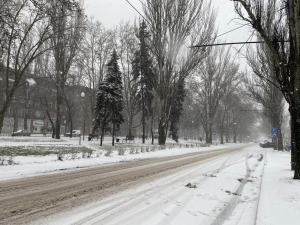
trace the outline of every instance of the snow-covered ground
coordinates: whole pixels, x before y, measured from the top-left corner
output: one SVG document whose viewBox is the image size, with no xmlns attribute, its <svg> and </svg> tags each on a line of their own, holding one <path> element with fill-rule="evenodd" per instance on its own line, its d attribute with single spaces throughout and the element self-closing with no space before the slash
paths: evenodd
<svg viewBox="0 0 300 225">
<path fill-rule="evenodd" d="M 264 168 L 264 170 L 261 191 L 260 195 L 258 213 L 257 220 L 257 224 L 266 225 L 277 225 L 283 224 L 292 225 L 296 225 L 300 224 L 300 180 L 293 180 L 293 171 L 290 170 L 290 161 L 291 157 L 290 152 L 280 152 L 268 149 L 266 150 L 267 156 Z"/>
<path fill-rule="evenodd" d="M 134 141 L 136 143 L 125 144 L 127 143 L 115 143 L 116 149 L 123 146 L 126 150 L 125 155 L 118 155 L 118 151 L 113 151 L 110 157 L 104 156 L 106 149 L 111 149 L 111 138 L 107 137 L 104 142 L 104 147 L 100 149 L 99 141 L 87 141 L 87 137 L 82 143 L 83 146 L 99 151 L 100 155 L 98 158 L 96 153 L 90 158 L 83 158 L 79 153 L 74 161 L 66 156 L 63 161 L 59 161 L 56 154 L 45 156 L 16 156 L 13 158 L 15 165 L 10 165 L 0 166 L 0 181 L 25 177 L 33 176 L 78 169 L 122 162 L 150 158 L 164 157 L 189 153 L 203 151 L 221 149 L 225 147 L 244 145 L 242 144 L 230 144 L 206 147 L 201 148 L 193 143 L 191 148 L 191 142 L 187 141 L 183 141 L 178 144 L 169 143 L 170 148 L 168 147 L 161 151 L 157 145 L 156 150 L 148 152 L 136 154 L 129 154 L 132 147 L 142 146 L 140 139 Z M 34 142 L 30 142 L 31 138 L 19 137 L 17 138 L 0 138 L 0 146 L 46 146 L 78 146 L 78 138 L 72 138 L 72 139 L 63 137 L 59 142 L 48 137 L 47 138 L 39 137 L 32 137 Z M 152 148 L 149 140 L 145 146 Z M 186 148 L 187 142 L 189 147 Z"/>
<path fill-rule="evenodd" d="M 152 157 L 163 157 L 194 152 L 220 149 L 239 145 L 245 147 L 242 151 L 226 156 L 205 160 L 194 167 L 188 167 L 175 174 L 147 183 L 134 189 L 125 191 L 101 201 L 93 203 L 66 213 L 55 215 L 45 220 L 36 222 L 40 224 L 172 224 L 233 224 L 290 225 L 299 224 L 300 218 L 300 182 L 292 179 L 293 173 L 290 169 L 290 152 L 280 152 L 269 149 L 262 149 L 256 143 L 251 146 L 243 144 L 229 144 L 207 147 L 192 147 L 186 148 L 186 143 L 182 143 L 181 148 L 175 145 L 175 148 L 135 154 L 129 154 L 129 150 L 123 155 L 119 156 L 116 151 L 109 157 L 102 155 L 98 157 L 59 161 L 56 155 L 38 157 L 14 157 L 17 164 L 0 166 L 0 181 L 63 171 L 67 169 L 79 169 L 76 167 L 88 167 Z M 39 137 L 40 142 L 10 142 L 0 138 L 0 146 L 25 145 L 78 145 L 78 139 L 71 140 L 66 138 L 63 143 L 49 142 Z M 89 142 L 84 141 L 83 145 L 97 149 L 98 141 Z M 196 187 L 192 188 L 187 187 L 188 182 Z M 109 138 L 105 143 L 110 143 Z"/>
</svg>

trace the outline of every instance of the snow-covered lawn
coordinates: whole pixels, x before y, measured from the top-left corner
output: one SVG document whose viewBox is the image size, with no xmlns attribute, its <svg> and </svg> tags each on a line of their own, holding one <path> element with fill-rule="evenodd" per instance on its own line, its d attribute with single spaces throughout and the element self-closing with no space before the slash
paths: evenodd
<svg viewBox="0 0 300 225">
<path fill-rule="evenodd" d="M 0 181 L 38 175 L 61 172 L 83 168 L 154 157 L 163 157 L 201 151 L 213 150 L 237 146 L 245 146 L 244 150 L 227 157 L 223 156 L 216 159 L 205 160 L 195 167 L 184 169 L 178 173 L 145 184 L 135 189 L 125 191 L 101 201 L 85 206 L 64 214 L 53 216 L 41 222 L 43 224 L 95 224 L 99 223 L 106 224 L 190 224 L 225 224 L 298 225 L 300 220 L 300 181 L 293 180 L 293 173 L 290 169 L 290 152 L 280 152 L 269 149 L 262 149 L 256 144 L 251 146 L 243 144 L 229 144 L 207 147 L 200 147 L 194 143 L 181 141 L 181 146 L 169 142 L 166 149 L 160 150 L 158 146 L 151 147 L 150 143 L 142 145 L 139 139 L 135 144 L 118 143 L 110 156 L 105 156 L 106 151 L 113 149 L 110 145 L 111 139 L 106 138 L 104 147 L 100 147 L 97 141 L 83 141 L 83 147 L 94 151 L 92 158 L 83 158 L 81 153 L 78 153 L 76 159 L 71 159 L 71 153 L 65 155 L 63 161 L 58 160 L 57 154 L 48 154 L 44 156 L 15 156 L 13 165 L 0 165 Z M 62 143 L 53 142 L 50 138 L 38 137 L 39 142 L 30 142 L 31 138 L 21 138 L 25 142 L 11 142 L 4 138 L 0 138 L 0 149 L 9 146 L 24 146 L 29 149 L 35 147 L 41 149 L 84 148 L 78 145 L 78 138 L 64 138 Z M 120 147 L 126 150 L 124 155 L 117 154 Z M 190 188 L 185 185 L 189 183 L 197 188 Z M 144 152 L 140 151 L 144 145 Z M 148 146 L 149 152 L 145 151 Z"/>
<path fill-rule="evenodd" d="M 179 144 L 169 141 L 164 149 L 157 145 L 151 145 L 149 140 L 144 146 L 139 138 L 133 143 L 116 143 L 114 148 L 111 145 L 111 138 L 107 137 L 104 141 L 104 146 L 100 147 L 99 141 L 87 141 L 86 137 L 81 146 L 78 145 L 78 138 L 68 138 L 64 137 L 61 139 L 62 143 L 53 142 L 52 138 L 39 137 L 40 142 L 30 143 L 31 138 L 36 141 L 37 137 L 30 137 L 25 138 L 15 137 L 14 140 L 24 140 L 24 142 L 18 141 L 11 142 L 4 138 L 0 138 L 0 161 L 3 151 L 13 153 L 13 165 L 8 165 L 9 155 L 6 156 L 4 164 L 2 167 L 0 162 L 0 181 L 30 176 L 41 175 L 59 171 L 59 172 L 73 169 L 84 168 L 127 161 L 149 158 L 165 157 L 174 155 L 178 155 L 187 153 L 227 148 L 231 146 L 238 146 L 244 144 L 230 144 L 206 147 L 199 147 L 199 142 L 181 141 Z M 88 152 L 87 148 L 93 150 L 93 154 L 88 159 L 87 155 L 83 155 L 82 152 Z M 58 159 L 58 153 L 63 153 L 62 161 Z M 119 155 L 120 148 L 125 150 L 124 155 Z M 109 150 L 112 153 L 108 156 L 105 156 Z M 30 155 L 24 156 L 27 151 Z"/>
<path fill-rule="evenodd" d="M 66 140 L 62 139 L 53 139 L 49 137 L 47 138 L 30 137 L 0 137 L 0 141 L 3 143 L 4 142 L 8 143 L 7 142 L 11 143 L 12 142 L 31 142 L 29 143 L 36 142 L 66 142 Z"/>
</svg>

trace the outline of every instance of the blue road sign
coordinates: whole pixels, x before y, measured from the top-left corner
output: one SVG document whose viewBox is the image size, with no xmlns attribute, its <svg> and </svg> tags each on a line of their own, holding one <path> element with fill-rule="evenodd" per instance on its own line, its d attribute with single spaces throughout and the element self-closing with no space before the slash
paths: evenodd
<svg viewBox="0 0 300 225">
<path fill-rule="evenodd" d="M 216 133 L 218 132 L 214 131 L 213 130 L 212 135 L 216 135 Z"/>
<path fill-rule="evenodd" d="M 272 132 L 271 136 L 273 137 L 277 137 L 277 128 L 275 126 L 273 129 L 272 127 Z"/>
</svg>

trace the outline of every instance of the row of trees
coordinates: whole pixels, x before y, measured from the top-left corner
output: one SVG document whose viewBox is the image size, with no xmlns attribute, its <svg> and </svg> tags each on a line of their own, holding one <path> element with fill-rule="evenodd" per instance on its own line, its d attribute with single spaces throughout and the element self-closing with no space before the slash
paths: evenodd
<svg viewBox="0 0 300 225">
<path fill-rule="evenodd" d="M 20 1 L 1 1 L 1 6 L 5 10 L 1 10 L 0 24 L 1 28 L 1 66 L 5 68 L 5 72 L 4 91 L 6 98 L 0 110 L 0 132 L 1 132 L 6 111 L 17 89 L 22 86 L 26 89 L 30 87 L 27 85 L 26 77 L 31 75 L 32 73 L 39 74 L 39 77 L 48 77 L 55 81 L 56 97 L 56 117 L 55 132 L 56 138 L 60 138 L 61 112 L 61 108 L 65 94 L 65 86 L 68 79 L 68 75 L 80 43 L 82 39 L 84 31 L 84 25 L 85 18 L 83 14 L 82 6 L 78 2 L 65 0 L 49 1 L 22 0 Z M 25 96 L 27 103 L 30 95 L 26 94 Z M 53 70 L 49 70 L 51 63 L 53 66 Z"/>
<path fill-rule="evenodd" d="M 154 117 L 158 117 L 159 144 L 164 145 L 166 141 L 168 130 L 171 128 L 174 139 L 178 140 L 177 134 L 179 118 L 183 100 L 184 92 L 184 85 L 188 77 L 193 73 L 196 68 L 210 53 L 210 49 L 203 50 L 195 48 L 186 48 L 189 46 L 200 44 L 208 44 L 213 42 L 216 33 L 214 28 L 215 18 L 215 14 L 210 5 L 200 0 L 194 1 L 183 1 L 179 4 L 173 1 L 147 1 L 144 6 L 145 20 L 141 22 L 139 29 L 126 23 L 121 25 L 116 33 L 115 46 L 117 53 L 120 58 L 120 71 L 123 75 L 125 120 L 128 126 L 128 135 L 132 136 L 132 128 L 142 125 L 143 135 L 143 142 L 145 142 L 145 134 L 146 120 L 150 119 L 152 138 L 153 140 L 153 127 Z M 99 84 L 99 94 L 105 89 L 103 85 L 109 85 L 100 79 Z M 103 129 L 108 125 L 105 121 L 95 123 L 95 128 L 99 126 Z M 136 116 L 141 114 L 141 122 L 134 119 Z M 98 100 L 97 107 L 103 101 Z M 105 98 L 98 95 L 99 98 Z M 108 117 L 106 121 L 110 121 Z M 98 117 L 98 111 L 96 117 Z"/>
<path fill-rule="evenodd" d="M 256 32 L 260 39 L 264 41 L 267 50 L 267 54 L 271 59 L 271 68 L 274 72 L 270 78 L 270 73 L 260 74 L 261 79 L 265 80 L 272 83 L 279 88 L 280 91 L 289 105 L 289 110 L 291 121 L 291 134 L 292 138 L 291 142 L 292 152 L 292 169 L 294 169 L 294 179 L 300 179 L 300 138 L 300 109 L 299 111 L 300 103 L 300 57 L 300 19 L 299 15 L 300 11 L 300 0 L 282 0 L 278 1 L 274 0 L 263 1 L 249 0 L 233 0 L 235 3 L 235 10 L 241 19 L 249 23 Z"/>
<path fill-rule="evenodd" d="M 259 39 L 266 42 L 265 46 L 258 46 L 254 53 L 248 52 L 247 57 L 256 78 L 250 79 L 247 73 L 240 73 L 238 64 L 232 59 L 229 48 L 190 48 L 190 46 L 208 45 L 214 42 L 216 37 L 215 22 L 216 14 L 210 4 L 202 0 L 163 1 L 159 0 L 147 0 L 143 6 L 144 20 L 137 26 L 122 22 L 117 28 L 110 30 L 105 29 L 100 22 L 85 18 L 82 7 L 77 1 L 59 0 L 48 0 L 41 2 L 33 0 L 1 1 L 0 25 L 1 29 L 1 66 L 5 67 L 5 93 L 7 97 L 0 109 L 0 133 L 2 128 L 5 113 L 17 89 L 23 86 L 26 100 L 30 99 L 30 87 L 26 79 L 29 74 L 34 74 L 35 78 L 49 81 L 50 85 L 35 100 L 41 102 L 50 121 L 56 138 L 60 138 L 60 129 L 62 117 L 62 110 L 67 112 L 71 131 L 76 103 L 74 95 L 66 90 L 70 87 L 85 87 L 86 95 L 89 101 L 90 113 L 89 120 L 94 120 L 94 130 L 99 126 L 102 130 L 102 137 L 106 128 L 112 124 L 112 135 L 124 120 L 128 127 L 128 135 L 132 136 L 132 129 L 141 125 L 143 132 L 143 142 L 145 142 L 146 124 L 150 125 L 153 138 L 154 121 L 158 122 L 159 144 L 164 145 L 166 141 L 168 130 L 172 131 L 173 139 L 177 141 L 181 114 L 187 115 L 187 108 L 195 113 L 195 124 L 201 124 L 205 132 L 206 142 L 212 143 L 212 130 L 217 126 L 221 134 L 221 142 L 223 142 L 223 133 L 228 140 L 229 127 L 233 127 L 234 141 L 236 141 L 237 131 L 249 133 L 248 125 L 255 122 L 255 116 L 243 112 L 256 110 L 253 101 L 249 100 L 249 96 L 263 105 L 263 112 L 270 120 L 271 125 L 279 128 L 282 123 L 283 96 L 289 104 L 292 121 L 292 145 L 295 170 L 295 178 L 299 178 L 300 163 L 299 162 L 300 142 L 295 138 L 298 134 L 299 115 L 298 111 L 299 93 L 298 70 L 299 58 L 299 32 L 297 28 L 299 7 L 298 0 L 283 1 L 281 6 L 273 0 L 264 1 L 248 0 L 235 0 L 235 10 L 241 18 L 251 24 L 256 31 Z M 56 94 L 55 106 L 50 102 L 49 93 L 54 90 Z M 183 103 L 185 95 L 190 104 Z M 50 113 L 55 111 L 55 119 Z M 282 10 L 276 10 L 282 6 Z"/>
</svg>

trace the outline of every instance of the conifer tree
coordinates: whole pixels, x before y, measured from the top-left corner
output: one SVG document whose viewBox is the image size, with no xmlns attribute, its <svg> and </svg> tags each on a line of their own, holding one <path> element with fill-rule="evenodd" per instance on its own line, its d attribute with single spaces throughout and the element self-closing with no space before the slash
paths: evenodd
<svg viewBox="0 0 300 225">
<path fill-rule="evenodd" d="M 175 101 L 174 101 L 170 115 L 170 120 L 169 118 L 170 124 L 170 130 L 172 134 L 172 139 L 177 142 L 179 137 L 178 134 L 178 127 L 180 117 L 182 113 L 185 94 L 184 82 L 181 82 L 179 85 Z"/>
<path fill-rule="evenodd" d="M 107 63 L 106 76 L 103 82 L 99 83 L 99 89 L 97 95 L 97 101 L 95 109 L 95 122 L 97 126 L 101 128 L 101 140 L 100 145 L 102 146 L 104 134 L 110 123 L 112 124 L 112 145 L 114 145 L 114 138 L 116 129 L 119 129 L 120 124 L 124 123 L 124 118 L 121 113 L 123 109 L 123 99 L 122 92 L 123 88 L 121 74 L 118 64 L 118 58 L 117 54 L 114 49 L 110 61 Z"/>
<path fill-rule="evenodd" d="M 137 80 L 138 89 L 138 95 L 140 99 L 142 115 L 143 143 L 145 143 L 145 124 L 146 118 L 152 114 L 152 107 L 151 107 L 153 99 L 153 95 L 152 93 L 154 85 L 152 65 L 151 56 L 149 52 L 149 46 L 147 42 L 150 36 L 149 32 L 147 31 L 147 27 L 145 21 L 142 21 L 139 28 L 139 32 L 137 36 L 139 40 L 139 49 L 135 53 L 135 57 L 132 63 L 134 79 Z"/>
</svg>

